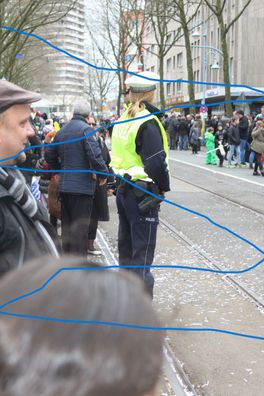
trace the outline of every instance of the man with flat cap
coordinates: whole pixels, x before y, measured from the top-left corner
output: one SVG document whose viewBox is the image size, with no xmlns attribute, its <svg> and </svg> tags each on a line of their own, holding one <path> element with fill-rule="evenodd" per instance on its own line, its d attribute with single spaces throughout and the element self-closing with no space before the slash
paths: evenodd
<svg viewBox="0 0 264 396">
<path fill-rule="evenodd" d="M 31 91 L 27 91 L 16 85 L 4 80 L 0 80 L 0 276 L 10 270 L 20 266 L 27 260 L 47 254 L 58 258 L 58 252 L 50 235 L 50 231 L 46 213 L 40 210 L 37 203 L 26 184 L 23 176 L 16 166 L 23 165 L 27 155 L 23 151 L 27 145 L 28 140 L 34 133 L 33 129 L 30 122 L 30 104 L 40 100 L 40 95 Z"/>
<path fill-rule="evenodd" d="M 158 115 L 152 114 L 160 111 L 151 104 L 154 99 L 154 94 L 159 78 L 157 74 L 150 72 L 142 72 L 129 78 L 124 82 L 129 88 L 129 95 L 130 103 L 119 121 L 125 122 L 114 126 L 112 136 L 112 158 L 111 165 L 117 175 L 123 176 L 123 180 L 119 184 L 117 192 L 117 206 L 119 217 L 118 244 L 120 266 L 127 266 L 144 280 L 149 294 L 153 297 L 154 278 L 150 270 L 154 257 L 160 203 L 160 199 L 153 197 L 136 187 L 141 187 L 157 196 L 164 197 L 164 193 L 170 190 L 168 160 L 168 147 L 166 134 Z M 135 186 L 124 181 L 124 179 L 130 180 Z M 135 268 L 140 265 L 143 268 Z"/>
</svg>

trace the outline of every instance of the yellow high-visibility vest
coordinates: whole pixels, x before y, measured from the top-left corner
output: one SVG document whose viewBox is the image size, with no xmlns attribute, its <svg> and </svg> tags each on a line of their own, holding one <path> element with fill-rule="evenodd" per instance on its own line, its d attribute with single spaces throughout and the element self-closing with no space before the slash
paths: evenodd
<svg viewBox="0 0 264 396">
<path fill-rule="evenodd" d="M 112 153 L 111 155 L 112 159 L 110 164 L 116 174 L 123 176 L 126 174 L 130 175 L 132 181 L 139 180 L 152 181 L 144 171 L 144 165 L 139 154 L 136 153 L 136 138 L 140 126 L 148 120 L 155 119 L 159 126 L 161 132 L 163 143 L 163 147 L 166 154 L 166 162 L 168 167 L 168 149 L 167 136 L 163 126 L 157 117 L 149 112 L 146 108 L 138 113 L 135 117 L 136 118 L 144 116 L 149 116 L 138 119 L 131 119 L 128 115 L 129 108 L 123 114 L 118 121 L 132 120 L 131 122 L 127 122 L 120 124 L 114 126 L 112 134 Z"/>
</svg>

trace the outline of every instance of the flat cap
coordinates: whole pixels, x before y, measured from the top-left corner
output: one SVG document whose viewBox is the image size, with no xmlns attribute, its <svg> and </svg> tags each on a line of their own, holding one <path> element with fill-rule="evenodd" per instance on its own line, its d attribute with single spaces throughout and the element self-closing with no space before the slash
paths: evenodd
<svg viewBox="0 0 264 396">
<path fill-rule="evenodd" d="M 39 101 L 41 99 L 41 95 L 37 93 L 30 91 L 25 90 L 22 88 L 8 81 L 4 80 L 0 80 L 0 113 L 6 110 L 10 107 L 14 105 L 23 104 L 31 104 L 31 103 Z"/>
<path fill-rule="evenodd" d="M 125 80 L 125 84 L 130 87 L 129 88 L 132 92 L 137 93 L 141 93 L 151 91 L 156 89 L 156 85 L 160 82 L 158 81 L 153 81 L 148 79 L 160 80 L 160 76 L 153 72 L 145 71 L 137 74 L 138 75 L 133 75 L 129 77 Z"/>
</svg>

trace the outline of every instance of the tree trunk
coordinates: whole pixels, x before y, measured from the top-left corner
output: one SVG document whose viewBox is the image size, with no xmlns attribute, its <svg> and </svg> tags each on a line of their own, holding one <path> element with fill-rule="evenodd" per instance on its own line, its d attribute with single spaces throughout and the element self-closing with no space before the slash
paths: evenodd
<svg viewBox="0 0 264 396">
<path fill-rule="evenodd" d="M 166 107 L 165 98 L 164 87 L 164 83 L 162 82 L 160 82 L 160 107 L 161 109 L 165 109 Z M 164 56 L 161 54 L 160 53 L 159 60 L 159 66 L 160 80 L 163 80 L 164 78 Z"/>
<path fill-rule="evenodd" d="M 186 56 L 187 64 L 188 80 L 193 82 L 194 78 L 193 70 L 192 55 L 191 46 L 190 41 L 189 32 L 187 24 L 182 23 L 183 32 L 184 34 L 185 44 Z M 189 101 L 190 105 L 190 106 L 194 105 L 195 101 L 195 85 L 193 84 L 188 84 Z M 190 112 L 194 112 L 195 111 L 194 107 L 189 108 Z"/>
<path fill-rule="evenodd" d="M 229 64 L 229 56 L 226 38 L 225 26 L 222 17 L 222 15 L 219 19 L 219 23 L 221 39 L 221 46 L 223 54 L 223 71 L 224 83 L 226 84 L 225 89 L 225 101 L 231 101 L 231 90 L 230 85 Z M 225 104 L 225 112 L 227 116 L 231 117 L 233 112 L 232 107 L 232 103 L 230 102 Z"/>
<path fill-rule="evenodd" d="M 225 90 L 225 101 L 231 101 L 231 90 L 230 86 L 229 65 L 229 57 L 226 39 L 226 35 L 224 30 L 225 28 L 222 20 L 222 24 L 219 23 L 220 27 L 221 39 L 221 43 L 223 54 L 223 61 L 224 81 L 225 85 L 226 83 Z M 228 117 L 231 117 L 233 112 L 232 107 L 232 103 L 226 103 L 225 106 L 225 112 Z"/>
</svg>

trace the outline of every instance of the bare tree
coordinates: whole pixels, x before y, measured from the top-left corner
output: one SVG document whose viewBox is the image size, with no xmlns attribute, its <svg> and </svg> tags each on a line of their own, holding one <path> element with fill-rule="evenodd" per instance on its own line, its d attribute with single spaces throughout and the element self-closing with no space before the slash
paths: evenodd
<svg viewBox="0 0 264 396">
<path fill-rule="evenodd" d="M 158 58 L 159 69 L 160 79 L 163 80 L 164 78 L 164 63 L 165 57 L 169 51 L 173 48 L 179 39 L 179 35 L 178 32 L 169 30 L 170 24 L 174 19 L 175 15 L 174 5 L 171 0 L 148 0 L 145 7 L 146 19 L 146 26 L 150 26 L 150 28 L 154 34 L 155 46 L 158 49 L 153 51 L 148 49 L 148 51 L 154 55 Z M 162 81 L 160 84 L 160 106 L 163 110 L 166 107 L 164 89 L 164 84 Z"/>
<path fill-rule="evenodd" d="M 92 26 L 88 27 L 92 39 L 96 44 L 98 50 L 108 66 L 116 70 L 118 81 L 117 114 L 120 114 L 122 93 L 124 92 L 125 88 L 124 82 L 126 78 L 126 73 L 118 70 L 127 70 L 136 54 L 128 60 L 127 56 L 135 44 L 138 52 L 141 53 L 142 47 L 142 37 L 143 33 L 142 22 L 139 21 L 139 17 L 142 13 L 141 4 L 142 0 L 101 0 L 99 4 L 99 9 L 96 21 L 96 26 Z M 107 43 L 107 47 L 110 53 L 105 53 L 105 43 Z"/>
<path fill-rule="evenodd" d="M 229 74 L 229 55 L 227 43 L 227 35 L 230 29 L 238 20 L 251 2 L 251 0 L 244 0 L 243 5 L 238 12 L 234 18 L 228 22 L 225 20 L 223 11 L 227 4 L 227 0 L 204 0 L 204 2 L 214 15 L 215 15 L 219 25 L 221 41 L 221 47 L 223 54 L 223 63 L 224 83 L 226 84 L 225 89 L 225 101 L 231 101 L 230 77 Z M 232 116 L 232 107 L 231 102 L 225 104 L 225 111 L 228 116 Z"/>
<path fill-rule="evenodd" d="M 191 0 L 173 0 L 172 4 L 174 5 L 174 19 L 180 26 L 182 28 L 185 45 L 188 78 L 189 82 L 194 80 L 193 66 L 192 55 L 192 51 L 190 39 L 190 27 L 191 23 L 195 17 L 201 5 L 202 0 L 195 2 Z M 195 88 L 194 84 L 188 84 L 188 88 L 190 108 L 192 110 L 192 106 L 195 102 Z"/>
<path fill-rule="evenodd" d="M 85 90 L 90 98 L 91 106 L 92 109 L 98 108 L 102 113 L 103 107 L 109 93 L 112 89 L 114 85 L 114 80 L 116 79 L 116 75 L 108 71 L 101 70 L 101 67 L 107 67 L 106 61 L 102 57 L 98 51 L 93 44 L 90 62 L 94 64 L 97 68 L 90 68 L 88 71 L 88 78 L 87 85 Z M 103 51 L 104 55 L 107 51 Z"/>
<path fill-rule="evenodd" d="M 35 51 L 39 44 L 27 35 L 14 32 L 12 29 L 23 31 L 30 34 L 38 32 L 46 26 L 57 22 L 66 16 L 74 6 L 77 0 L 0 0 L 0 25 L 11 29 L 0 28 L 0 78 L 4 77 L 14 82 L 21 81 L 21 70 L 26 71 L 25 67 L 30 65 L 30 60 L 35 60 Z M 24 56 L 30 52 L 33 49 L 29 58 Z M 17 62 L 19 56 L 21 56 L 20 62 Z"/>
</svg>

